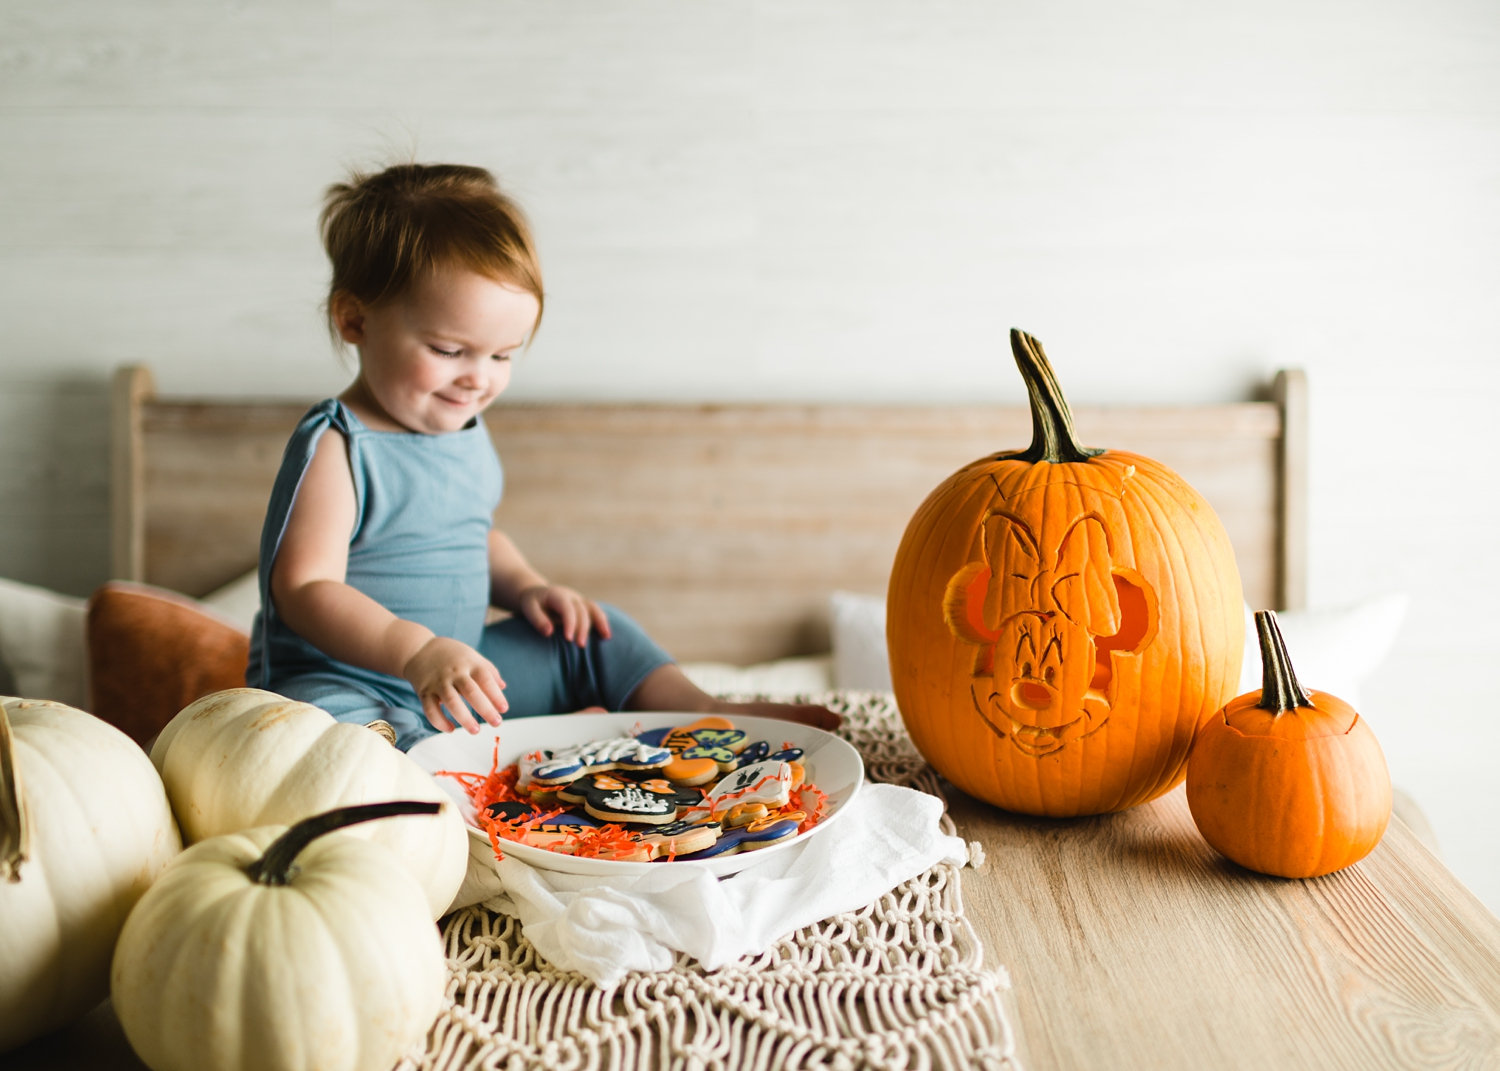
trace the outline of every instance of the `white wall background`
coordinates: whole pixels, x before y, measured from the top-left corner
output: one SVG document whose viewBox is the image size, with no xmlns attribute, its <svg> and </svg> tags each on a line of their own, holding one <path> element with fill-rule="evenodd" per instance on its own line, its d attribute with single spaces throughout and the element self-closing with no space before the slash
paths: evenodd
<svg viewBox="0 0 1500 1071">
<path fill-rule="evenodd" d="M 1241 399 L 1282 365 L 1307 369 L 1312 393 L 1311 603 L 1326 606 L 1405 589 L 1413 603 L 1396 651 L 1365 689 L 1364 712 L 1384 742 L 1396 778 L 1429 813 L 1449 865 L 1500 910 L 1500 731 L 1487 678 L 1500 647 L 1499 482 L 1488 466 L 1500 371 L 1500 6 L 1489 0 L 1055 1 L 673 0 L 633 3 L 412 2 L 4 0 L 0 27 L 0 574 L 81 594 L 107 575 L 105 389 L 116 364 L 147 361 L 166 392 L 318 394 L 344 382 L 318 319 L 324 268 L 313 225 L 322 188 L 352 165 L 446 158 L 491 166 L 532 211 L 549 283 L 548 319 L 513 388 L 530 398 L 1022 400 L 1004 337 L 1013 324 L 1042 338 L 1074 403 Z"/>
</svg>

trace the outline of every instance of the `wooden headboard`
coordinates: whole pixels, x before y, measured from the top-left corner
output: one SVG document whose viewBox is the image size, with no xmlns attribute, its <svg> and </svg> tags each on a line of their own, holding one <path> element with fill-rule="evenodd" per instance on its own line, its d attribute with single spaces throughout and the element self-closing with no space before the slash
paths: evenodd
<svg viewBox="0 0 1500 1071">
<path fill-rule="evenodd" d="M 629 611 L 677 658 L 742 663 L 828 650 L 827 596 L 836 589 L 882 594 L 905 523 L 928 492 L 963 463 L 1031 442 L 1030 417 L 1023 406 L 868 406 L 813 404 L 501 404 L 486 417 L 506 470 L 506 493 L 496 518 L 543 574 Z M 285 441 L 310 401 L 156 397 L 148 370 L 132 365 L 116 372 L 113 409 L 113 573 L 199 596 L 255 568 L 263 512 Z M 1257 608 L 1300 609 L 1305 593 L 1306 406 L 1304 376 L 1296 370 L 1278 372 L 1266 401 L 1183 407 L 1074 409 L 1074 423 L 1083 444 L 1142 452 L 1177 470 L 1213 504 L 1235 545 L 1247 599 Z"/>
</svg>

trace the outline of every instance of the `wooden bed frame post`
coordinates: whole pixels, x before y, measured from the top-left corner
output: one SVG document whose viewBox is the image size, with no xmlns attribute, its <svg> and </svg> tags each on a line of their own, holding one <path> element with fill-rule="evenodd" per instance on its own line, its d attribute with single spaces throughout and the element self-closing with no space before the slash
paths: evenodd
<svg viewBox="0 0 1500 1071">
<path fill-rule="evenodd" d="M 116 579 L 144 580 L 145 540 L 145 466 L 142 422 L 143 404 L 154 393 L 154 384 L 149 369 L 137 364 L 119 367 L 113 378 L 111 398 L 111 576 Z"/>
<path fill-rule="evenodd" d="M 1282 536 L 1278 544 L 1277 587 L 1279 608 L 1286 610 L 1305 609 L 1307 596 L 1308 515 L 1308 405 L 1306 375 L 1301 369 L 1284 369 L 1277 372 L 1273 382 L 1273 398 L 1281 412 L 1282 428 L 1278 461 L 1280 469 L 1279 521 Z"/>
</svg>

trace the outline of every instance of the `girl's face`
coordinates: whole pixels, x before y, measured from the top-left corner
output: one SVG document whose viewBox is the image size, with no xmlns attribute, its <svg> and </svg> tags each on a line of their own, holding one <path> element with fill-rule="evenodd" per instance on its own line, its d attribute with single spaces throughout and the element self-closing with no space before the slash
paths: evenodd
<svg viewBox="0 0 1500 1071">
<path fill-rule="evenodd" d="M 438 434 L 462 429 L 500 394 L 509 382 L 511 357 L 523 345 L 537 320 L 539 305 L 535 295 L 460 266 L 438 270 L 398 299 L 371 308 L 346 295 L 336 298 L 332 315 L 341 336 L 358 350 L 360 372 L 343 397 L 362 419 L 376 428 Z"/>
</svg>

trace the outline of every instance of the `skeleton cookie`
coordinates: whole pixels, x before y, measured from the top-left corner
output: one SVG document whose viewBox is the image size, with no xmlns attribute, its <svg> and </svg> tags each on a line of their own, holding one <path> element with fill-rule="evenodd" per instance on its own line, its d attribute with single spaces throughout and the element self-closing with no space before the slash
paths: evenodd
<svg viewBox="0 0 1500 1071">
<path fill-rule="evenodd" d="M 636 771 L 660 768 L 673 759 L 673 752 L 664 747 L 648 744 L 631 737 L 616 737 L 549 751 L 534 752 L 519 759 L 518 788 L 546 791 L 568 783 L 588 773 L 617 769 Z"/>
<path fill-rule="evenodd" d="M 693 805 L 702 798 L 699 792 L 679 788 L 664 779 L 630 780 L 605 774 L 592 774 L 569 785 L 560 792 L 559 799 L 581 801 L 587 814 L 608 822 L 643 823 L 657 825 L 674 822 L 680 809 Z"/>
</svg>

